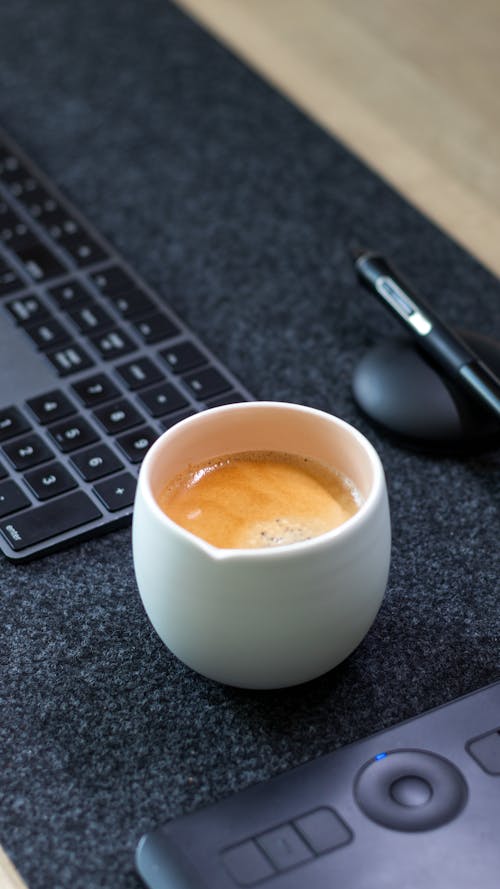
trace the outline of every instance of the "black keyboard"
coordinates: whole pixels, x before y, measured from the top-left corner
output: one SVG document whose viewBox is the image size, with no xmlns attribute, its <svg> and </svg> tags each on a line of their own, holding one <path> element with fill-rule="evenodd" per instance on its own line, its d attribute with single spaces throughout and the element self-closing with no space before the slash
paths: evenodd
<svg viewBox="0 0 500 889">
<path fill-rule="evenodd" d="M 0 546 L 6 556 L 17 561 L 40 556 L 69 543 L 114 529 L 130 522 L 139 466 L 150 445 L 163 431 L 185 417 L 212 406 L 251 399 L 251 395 L 186 326 L 159 295 L 146 285 L 7 135 L 0 130 Z"/>
</svg>

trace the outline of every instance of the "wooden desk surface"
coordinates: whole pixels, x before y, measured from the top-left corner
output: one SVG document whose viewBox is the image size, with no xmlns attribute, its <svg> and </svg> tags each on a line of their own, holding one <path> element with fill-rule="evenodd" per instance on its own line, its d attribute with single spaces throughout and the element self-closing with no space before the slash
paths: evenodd
<svg viewBox="0 0 500 889">
<path fill-rule="evenodd" d="M 335 135 L 492 270 L 500 275 L 500 5 L 496 0 L 377 0 L 242 0 L 177 0 L 178 5 L 198 20 L 330 132 Z M 0 846 L 0 889 L 24 889 L 25 885 Z"/>
<path fill-rule="evenodd" d="M 493 271 L 500 275 L 500 5 L 497 0 L 382 0 L 231 0 L 177 0 L 178 5 L 197 19 L 365 161 Z"/>
<path fill-rule="evenodd" d="M 26 885 L 22 880 L 14 866 L 3 850 L 0 845 L 0 889 L 27 889 Z"/>
</svg>

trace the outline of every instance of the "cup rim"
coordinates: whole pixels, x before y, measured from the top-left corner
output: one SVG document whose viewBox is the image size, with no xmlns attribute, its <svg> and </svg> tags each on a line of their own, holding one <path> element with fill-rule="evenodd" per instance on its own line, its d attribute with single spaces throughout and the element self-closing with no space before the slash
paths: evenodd
<svg viewBox="0 0 500 889">
<path fill-rule="evenodd" d="M 359 430 L 343 419 L 323 410 L 292 402 L 255 400 L 238 402 L 209 408 L 183 419 L 162 433 L 149 449 L 142 462 L 138 480 L 136 498 L 140 490 L 147 505 L 157 520 L 180 538 L 206 551 L 212 558 L 220 560 L 245 557 L 250 559 L 275 558 L 280 554 L 301 556 L 305 550 L 321 549 L 332 540 L 352 534 L 374 509 L 385 483 L 384 469 L 379 456 L 373 445 Z M 272 547 L 238 548 L 226 548 L 218 547 L 179 525 L 162 510 L 153 493 L 151 481 L 151 472 L 158 453 L 164 448 L 166 440 L 181 429 L 203 422 L 203 418 L 216 414 L 231 413 L 235 410 L 247 410 L 252 409 L 285 409 L 325 418 L 342 428 L 351 435 L 363 449 L 370 462 L 373 474 L 373 480 L 370 491 L 356 512 L 337 527 L 308 539 Z"/>
</svg>

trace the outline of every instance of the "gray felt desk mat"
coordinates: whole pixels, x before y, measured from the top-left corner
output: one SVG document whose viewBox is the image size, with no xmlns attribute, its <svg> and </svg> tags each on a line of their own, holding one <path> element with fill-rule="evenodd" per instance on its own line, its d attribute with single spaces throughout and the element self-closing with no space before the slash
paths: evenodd
<svg viewBox="0 0 500 889">
<path fill-rule="evenodd" d="M 153 826 L 499 678 L 498 453 L 469 459 L 433 458 L 404 451 L 369 425 L 353 402 L 349 389 L 353 368 L 377 336 L 396 331 L 392 322 L 356 284 L 346 246 L 351 237 L 379 247 L 391 255 L 449 321 L 500 338 L 498 281 L 356 159 L 164 0 L 50 0 L 17 0 L 0 7 L 0 114 L 3 124 L 137 269 L 258 397 L 301 402 L 336 413 L 365 432 L 380 452 L 387 473 L 394 529 L 393 558 L 388 592 L 374 627 L 358 650 L 342 666 L 307 686 L 279 692 L 251 692 L 222 687 L 189 672 L 164 649 L 145 618 L 134 583 L 128 529 L 24 566 L 1 565 L 0 840 L 31 888 L 134 889 L 133 851 L 141 834 Z"/>
</svg>

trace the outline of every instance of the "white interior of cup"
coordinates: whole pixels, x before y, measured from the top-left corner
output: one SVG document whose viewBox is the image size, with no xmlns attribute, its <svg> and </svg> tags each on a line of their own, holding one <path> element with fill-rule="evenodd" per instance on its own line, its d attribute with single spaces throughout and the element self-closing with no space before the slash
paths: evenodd
<svg viewBox="0 0 500 889">
<path fill-rule="evenodd" d="M 368 498 L 381 471 L 376 453 L 367 440 L 347 423 L 326 413 L 302 406 L 276 402 L 246 402 L 217 408 L 200 413 L 174 426 L 153 445 L 146 457 L 142 468 L 147 485 L 154 496 L 172 479 L 189 465 L 226 454 L 255 450 L 277 450 L 317 459 L 338 470 L 353 482 L 364 500 Z"/>
</svg>

